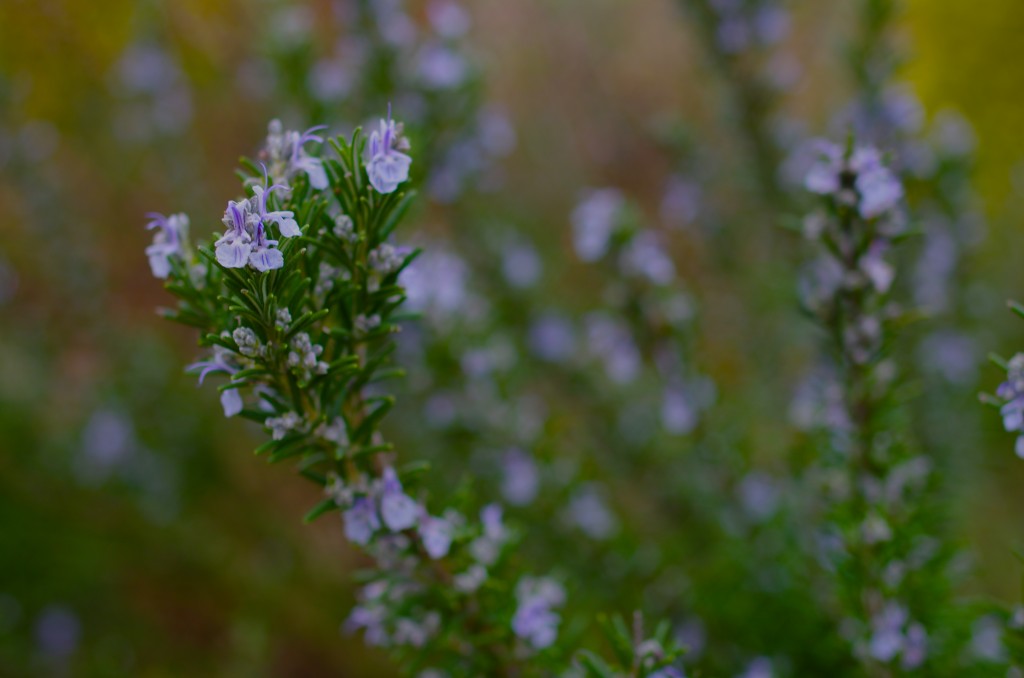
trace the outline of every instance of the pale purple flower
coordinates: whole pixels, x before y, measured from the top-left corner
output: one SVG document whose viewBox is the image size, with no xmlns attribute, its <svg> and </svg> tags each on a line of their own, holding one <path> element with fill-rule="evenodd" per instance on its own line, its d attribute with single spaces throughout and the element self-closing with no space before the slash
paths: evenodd
<svg viewBox="0 0 1024 678">
<path fill-rule="evenodd" d="M 513 448 L 504 455 L 502 461 L 503 471 L 502 492 L 509 504 L 516 506 L 524 506 L 533 501 L 539 490 L 539 475 L 536 464 L 531 456 L 517 448 Z"/>
<path fill-rule="evenodd" d="M 517 584 L 517 598 L 534 598 L 542 600 L 551 607 L 558 607 L 564 604 L 566 599 L 566 594 L 563 586 L 553 579 L 546 577 L 538 578 L 526 577 Z"/>
<path fill-rule="evenodd" d="M 840 180 L 840 175 L 843 165 L 843 152 L 838 146 L 826 141 L 820 140 L 815 143 L 816 158 L 806 175 L 804 182 L 805 187 L 810 191 L 822 195 L 827 195 L 837 193 L 841 187 Z"/>
<path fill-rule="evenodd" d="M 171 87 L 180 79 L 182 74 L 178 66 L 170 57 L 165 49 L 157 44 L 132 44 L 124 50 L 115 67 L 120 83 L 128 92 L 158 94 L 162 88 Z"/>
<path fill-rule="evenodd" d="M 851 186 L 843 184 L 847 177 L 852 178 L 859 210 L 862 217 L 872 219 L 885 215 L 896 208 L 904 194 L 900 180 L 882 161 L 882 154 L 874 147 L 856 147 L 848 159 L 837 145 L 820 140 L 816 145 L 818 156 L 805 178 L 805 187 L 812 192 L 823 195 L 831 195 L 844 202 L 851 197 L 843 192 Z"/>
<path fill-rule="evenodd" d="M 212 372 L 223 372 L 231 376 L 240 369 L 232 360 L 232 352 L 225 348 L 219 345 L 214 345 L 213 349 L 213 353 L 210 359 L 194 363 L 186 367 L 186 371 L 199 371 L 198 382 L 201 385 L 208 374 Z"/>
<path fill-rule="evenodd" d="M 186 214 L 180 213 L 166 217 L 158 213 L 151 213 L 146 216 L 150 219 L 146 226 L 148 230 L 157 229 L 153 242 L 145 251 L 148 258 L 153 275 L 158 278 L 163 279 L 170 275 L 170 257 L 183 257 L 185 253 L 184 246 L 188 236 L 189 220 Z"/>
<path fill-rule="evenodd" d="M 370 5 L 376 16 L 377 29 L 382 39 L 394 48 L 410 47 L 415 41 L 417 30 L 416 26 L 412 19 L 402 10 L 399 2 L 378 0 Z"/>
<path fill-rule="evenodd" d="M 1008 432 L 1014 432 L 1018 433 L 1015 449 L 1017 455 L 1024 460 L 1024 354 L 1018 353 L 1009 362 L 1007 380 L 998 387 L 997 395 L 1005 401 L 1001 408 L 1004 427 Z"/>
<path fill-rule="evenodd" d="M 393 636 L 393 640 L 396 645 L 405 645 L 415 647 L 422 647 L 436 632 L 440 624 L 440 616 L 435 611 L 426 615 L 422 621 L 417 621 L 407 618 L 399 618 L 395 624 L 395 630 Z"/>
<path fill-rule="evenodd" d="M 798 429 L 806 431 L 822 428 L 844 431 L 849 429 L 851 425 L 845 405 L 845 397 L 843 388 L 834 372 L 829 369 L 818 368 L 808 373 L 799 386 L 790 406 L 790 420 Z"/>
<path fill-rule="evenodd" d="M 895 268 L 884 258 L 889 245 L 883 240 L 875 240 L 870 246 L 859 262 L 859 267 L 877 293 L 884 294 L 888 292 L 895 278 Z"/>
<path fill-rule="evenodd" d="M 456 574 L 453 578 L 453 586 L 460 592 L 468 594 L 474 593 L 483 584 L 487 577 L 487 571 L 485 567 L 479 564 L 473 564 L 464 572 Z"/>
<path fill-rule="evenodd" d="M 426 515 L 420 519 L 419 532 L 424 548 L 432 559 L 439 559 L 444 557 L 448 554 L 453 538 L 453 527 L 447 519 Z"/>
<path fill-rule="evenodd" d="M 898 177 L 888 168 L 879 162 L 857 172 L 856 187 L 860 197 L 859 209 L 862 216 L 867 219 L 877 218 L 896 208 L 902 199 L 904 194 L 903 187 Z"/>
<path fill-rule="evenodd" d="M 1006 660 L 1006 648 L 1003 642 L 1004 626 L 995 616 L 983 616 L 975 622 L 972 629 L 971 650 L 976 657 L 991 662 L 1001 662 Z"/>
<path fill-rule="evenodd" d="M 131 420 L 121 412 L 102 408 L 91 416 L 82 433 L 81 457 L 82 465 L 81 473 L 87 481 L 98 481 L 108 477 L 115 468 L 126 461 L 137 452 L 137 444 Z"/>
<path fill-rule="evenodd" d="M 439 44 L 425 46 L 420 52 L 418 62 L 418 73 L 420 78 L 427 87 L 439 90 L 454 89 L 464 82 L 468 72 L 468 67 L 464 58 L 449 47 Z"/>
<path fill-rule="evenodd" d="M 308 84 L 310 89 L 319 100 L 327 102 L 339 101 L 351 92 L 356 81 L 356 76 L 354 70 L 349 62 L 339 57 L 331 57 L 317 62 L 309 73 Z"/>
<path fill-rule="evenodd" d="M 318 190 L 322 190 L 328 187 L 328 178 L 321 159 L 308 154 L 304 149 L 304 145 L 311 141 L 323 144 L 323 138 L 313 133 L 318 130 L 327 128 L 325 126 L 318 126 L 305 131 L 296 139 L 292 141 L 292 153 L 289 165 L 289 174 L 299 172 L 305 172 L 312 187 Z"/>
<path fill-rule="evenodd" d="M 408 141 L 402 134 L 402 125 L 391 118 L 389 110 L 388 118 L 380 120 L 379 129 L 371 134 L 368 149 L 369 160 L 366 168 L 370 183 L 379 193 L 386 194 L 394 192 L 400 184 L 408 180 L 410 167 L 412 160 L 410 156 L 402 152 L 409 149 Z"/>
<path fill-rule="evenodd" d="M 518 605 L 511 624 L 513 632 L 536 649 L 541 650 L 551 646 L 556 641 L 560 616 L 551 609 L 564 605 L 565 597 L 564 590 L 558 583 L 546 578 L 524 577 L 517 586 L 516 594 Z"/>
<path fill-rule="evenodd" d="M 739 484 L 738 489 L 739 498 L 744 508 L 751 517 L 758 521 L 770 518 L 775 512 L 779 503 L 779 490 L 778 485 L 772 477 L 762 472 L 754 471 L 747 474 Z"/>
<path fill-rule="evenodd" d="M 225 417 L 229 418 L 235 416 L 241 412 L 244 406 L 243 400 L 239 391 L 236 387 L 222 391 L 220 399 Z"/>
<path fill-rule="evenodd" d="M 470 17 L 464 8 L 452 0 L 432 0 L 427 6 L 427 17 L 436 33 L 442 37 L 450 39 L 455 39 L 465 34 L 470 26 Z"/>
<path fill-rule="evenodd" d="M 347 632 L 352 633 L 360 629 L 364 629 L 364 640 L 369 646 L 385 647 L 390 644 L 390 637 L 385 627 L 387 612 L 386 608 L 376 600 L 369 603 L 354 607 L 345 623 L 344 627 Z"/>
<path fill-rule="evenodd" d="M 255 202 L 252 206 L 256 209 L 259 221 L 264 224 L 269 222 L 277 225 L 280 233 L 283 237 L 295 237 L 300 236 L 301 232 L 294 217 L 294 212 L 286 210 L 274 211 L 268 211 L 268 198 L 275 189 L 282 189 L 287 190 L 287 186 L 274 184 L 265 187 L 257 185 L 253 186 Z"/>
<path fill-rule="evenodd" d="M 736 677 L 739 678 L 773 678 L 774 674 L 772 662 L 768 657 L 755 657 L 747 666 L 743 672 Z"/>
<path fill-rule="evenodd" d="M 927 369 L 936 372 L 952 384 L 967 385 L 976 378 L 979 361 L 978 350 L 975 340 L 965 334 L 948 331 L 942 331 L 931 334 L 923 341 L 920 351 L 920 364 Z"/>
<path fill-rule="evenodd" d="M 459 410 L 455 400 L 451 394 L 441 392 L 430 396 L 424 406 L 423 412 L 429 426 L 433 428 L 444 428 L 452 424 L 455 420 L 458 414 Z"/>
<path fill-rule="evenodd" d="M 898 603 L 890 602 L 872 620 L 873 633 L 869 642 L 868 650 L 871 657 L 882 662 L 888 662 L 892 660 L 903 650 L 904 644 L 903 629 L 909 619 L 906 609 Z"/>
<path fill-rule="evenodd" d="M 564 317 L 552 312 L 548 312 L 536 319 L 530 326 L 528 336 L 528 344 L 532 352 L 542 360 L 550 362 L 562 362 L 571 358 L 576 347 L 576 336 L 575 331 L 570 321 Z"/>
<path fill-rule="evenodd" d="M 928 651 L 928 634 L 924 627 L 918 623 L 914 623 L 909 626 L 906 633 L 902 658 L 902 667 L 906 670 L 911 671 L 921 666 L 927 657 Z"/>
<path fill-rule="evenodd" d="M 469 547 L 470 552 L 476 560 L 485 565 L 491 565 L 496 562 L 506 539 L 507 535 L 502 519 L 503 510 L 499 504 L 489 504 L 480 511 L 480 518 L 483 529 L 483 534 L 472 542 Z"/>
<path fill-rule="evenodd" d="M 325 125 L 313 127 L 301 133 L 293 130 L 285 131 L 279 120 L 272 120 L 268 127 L 268 134 L 266 146 L 266 156 L 270 163 L 270 173 L 276 180 L 284 182 L 301 173 L 305 173 L 312 187 L 318 190 L 322 190 L 328 187 L 328 178 L 321 159 L 308 153 L 304 146 L 310 142 L 323 143 L 324 139 L 315 132 L 326 129 Z"/>
<path fill-rule="evenodd" d="M 977 142 L 976 136 L 971 125 L 959 112 L 949 109 L 945 109 L 935 114 L 932 127 L 936 145 L 942 152 L 956 156 L 969 156 L 975 149 Z"/>
<path fill-rule="evenodd" d="M 380 529 L 381 525 L 377 512 L 372 501 L 365 497 L 360 497 L 354 500 L 351 508 L 344 512 L 345 535 L 353 543 L 364 546 L 369 543 L 376 531 Z"/>
<path fill-rule="evenodd" d="M 531 599 L 521 602 L 514 615 L 512 621 L 512 629 L 515 634 L 528 642 L 536 649 L 544 649 L 552 645 L 557 637 L 557 632 L 560 619 L 559 615 L 551 610 L 543 601 L 536 599 Z"/>
<path fill-rule="evenodd" d="M 661 415 L 662 424 L 669 433 L 676 435 L 686 435 L 693 431 L 699 421 L 696 404 L 687 392 L 679 386 L 670 386 L 665 391 L 662 402 Z"/>
<path fill-rule="evenodd" d="M 527 288 L 533 286 L 541 276 L 542 270 L 540 259 L 535 249 L 526 243 L 513 243 L 509 244 L 503 251 L 502 268 L 505 278 L 512 287 L 519 288 Z"/>
<path fill-rule="evenodd" d="M 466 375 L 478 379 L 497 372 L 503 372 L 511 369 L 515 366 L 517 359 L 516 346 L 505 335 L 497 335 L 492 337 L 488 345 L 478 348 L 465 351 L 461 360 L 461 366 Z"/>
<path fill-rule="evenodd" d="M 610 510 L 601 493 L 593 486 L 588 485 L 579 489 L 570 501 L 565 510 L 564 515 L 568 522 L 577 527 L 590 538 L 597 540 L 605 540 L 614 534 L 618 528 L 618 522 L 615 516 Z"/>
<path fill-rule="evenodd" d="M 227 228 L 221 238 L 215 242 L 215 252 L 218 263 L 227 268 L 243 268 L 248 265 L 262 272 L 283 267 L 283 255 L 276 249 L 277 241 L 266 238 L 266 224 L 274 222 L 284 237 L 291 237 L 302 235 L 291 211 L 268 211 L 268 197 L 274 190 L 287 188 L 282 185 L 253 186 L 254 197 L 238 201 L 229 201 L 222 221 Z"/>
<path fill-rule="evenodd" d="M 667 222 L 675 226 L 681 226 L 692 223 L 699 214 L 701 203 L 701 190 L 698 184 L 681 176 L 676 175 L 670 178 L 664 192 L 660 208 L 661 217 Z"/>
<path fill-rule="evenodd" d="M 746 48 L 751 38 L 751 28 L 741 16 L 731 16 L 720 22 L 717 28 L 717 40 L 722 51 L 729 54 L 737 54 Z"/>
<path fill-rule="evenodd" d="M 480 516 L 481 523 L 484 529 L 484 535 L 492 539 L 500 540 L 505 538 L 505 529 L 503 523 L 503 509 L 499 504 L 493 503 L 487 505 L 481 509 Z"/>
<path fill-rule="evenodd" d="M 950 302 L 950 287 L 959 259 L 959 246 L 951 231 L 950 225 L 937 218 L 933 218 L 926 229 L 924 249 L 919 258 L 914 273 L 914 291 L 917 304 L 932 312 L 946 311 Z"/>
<path fill-rule="evenodd" d="M 199 384 L 201 385 L 206 376 L 212 372 L 222 372 L 230 376 L 234 374 L 240 369 L 234 362 L 230 351 L 216 344 L 213 348 L 213 355 L 207 360 L 197 362 L 187 366 L 186 371 L 199 371 Z M 244 404 L 238 388 L 233 388 L 222 391 L 220 400 L 225 416 L 230 417 L 237 415 L 242 411 Z"/>
<path fill-rule="evenodd" d="M 908 135 L 917 134 L 922 128 L 925 117 L 924 109 L 920 101 L 910 89 L 903 85 L 889 85 L 882 94 L 882 113 L 889 128 L 901 131 Z"/>
<path fill-rule="evenodd" d="M 680 643 L 685 649 L 687 658 L 695 660 L 699 659 L 706 647 L 707 643 L 707 632 L 703 622 L 697 617 L 693 617 L 684 622 L 678 629 L 677 636 Z"/>
<path fill-rule="evenodd" d="M 505 112 L 499 108 L 491 107 L 483 109 L 478 117 L 477 126 L 478 141 L 483 150 L 492 156 L 503 157 L 511 153 L 516 148 L 517 138 L 515 129 Z"/>
<path fill-rule="evenodd" d="M 81 635 L 81 624 L 77 616 L 68 608 L 54 605 L 46 608 L 42 611 L 34 626 L 34 634 L 36 645 L 40 653 L 48 658 L 62 660 L 67 658 L 74 653 L 78 646 Z"/>
<path fill-rule="evenodd" d="M 819 312 L 827 309 L 834 300 L 835 295 L 844 283 L 845 273 L 841 263 L 835 258 L 831 256 L 821 256 L 807 265 L 799 280 L 799 290 L 802 301 L 809 310 Z"/>
<path fill-rule="evenodd" d="M 254 242 L 249 257 L 249 263 L 258 271 L 265 272 L 283 267 L 284 262 L 282 253 L 276 248 L 277 240 L 267 240 L 262 220 L 256 225 Z"/>
<path fill-rule="evenodd" d="M 574 210 L 571 217 L 574 244 L 577 255 L 583 262 L 593 262 L 599 260 L 607 253 L 611 238 L 616 228 L 626 201 L 618 190 L 611 188 L 590 190 Z"/>
<path fill-rule="evenodd" d="M 754 18 L 754 27 L 761 45 L 771 45 L 779 42 L 785 38 L 790 29 L 790 17 L 788 12 L 778 4 L 768 3 L 758 8 Z"/>
<path fill-rule="evenodd" d="M 407 302 L 410 308 L 416 311 L 425 313 L 431 319 L 443 324 L 466 310 L 468 269 L 464 261 L 456 255 L 441 248 L 429 248 L 409 266 L 402 270 L 398 280 L 406 290 Z"/>
<path fill-rule="evenodd" d="M 592 313 L 586 319 L 587 339 L 590 353 L 602 360 L 609 378 L 616 383 L 622 384 L 632 382 L 639 373 L 641 365 L 641 356 L 627 327 L 616 319 L 601 313 Z"/>
<path fill-rule="evenodd" d="M 380 500 L 380 512 L 384 523 L 392 532 L 399 532 L 414 527 L 418 520 L 421 510 L 419 504 L 404 492 L 400 480 L 392 467 L 387 467 L 383 473 Z"/>
<path fill-rule="evenodd" d="M 118 111 L 114 134 L 122 141 L 141 141 L 162 133 L 174 134 L 183 131 L 191 120 L 193 109 L 192 94 L 182 71 L 163 48 L 157 45 L 138 44 L 127 47 L 116 64 L 113 84 L 122 103 Z"/>
<path fill-rule="evenodd" d="M 222 237 L 215 242 L 215 253 L 217 261 L 226 268 L 244 268 L 249 262 L 249 255 L 252 250 L 252 238 L 248 230 L 248 224 L 251 208 L 248 200 L 236 201 L 229 201 L 222 221 L 228 227 Z"/>
<path fill-rule="evenodd" d="M 269 25 L 274 26 L 274 37 L 284 45 L 291 46 L 302 44 L 308 39 L 314 25 L 315 19 L 311 7 L 302 5 L 292 5 L 286 4 L 280 6 L 270 19 Z"/>
<path fill-rule="evenodd" d="M 675 268 L 671 258 L 667 254 L 661 240 L 654 231 L 647 230 L 640 233 L 633 238 L 622 252 L 620 262 L 623 272 L 628 275 L 645 278 L 654 285 L 666 285 L 672 282 L 675 276 Z"/>
</svg>

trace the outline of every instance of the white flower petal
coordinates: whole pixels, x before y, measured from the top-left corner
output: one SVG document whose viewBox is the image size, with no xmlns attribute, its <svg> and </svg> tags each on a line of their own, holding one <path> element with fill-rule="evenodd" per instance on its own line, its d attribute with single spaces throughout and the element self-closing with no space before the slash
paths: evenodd
<svg viewBox="0 0 1024 678">
<path fill-rule="evenodd" d="M 238 389 L 230 389 L 222 392 L 220 400 L 222 405 L 225 417 L 232 417 L 240 413 L 243 408 L 243 401 Z"/>
</svg>

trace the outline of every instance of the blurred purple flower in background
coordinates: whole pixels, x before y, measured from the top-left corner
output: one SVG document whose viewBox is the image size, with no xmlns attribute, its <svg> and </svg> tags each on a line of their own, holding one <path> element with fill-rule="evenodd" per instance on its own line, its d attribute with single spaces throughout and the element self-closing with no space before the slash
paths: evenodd
<svg viewBox="0 0 1024 678">
<path fill-rule="evenodd" d="M 645 230 L 636 235 L 627 245 L 621 255 L 620 265 L 624 274 L 633 276 L 646 278 L 651 284 L 664 286 L 672 282 L 675 276 L 675 267 L 660 238 L 656 232 L 649 230 Z"/>
<path fill-rule="evenodd" d="M 399 532 L 411 528 L 417 523 L 421 509 L 417 502 L 407 495 L 403 490 L 401 482 L 393 468 L 389 467 L 383 471 L 380 501 L 380 513 L 384 523 L 392 532 Z"/>
<path fill-rule="evenodd" d="M 182 257 L 185 253 L 184 247 L 188 237 L 189 219 L 184 213 L 173 214 L 167 217 L 158 213 L 151 213 L 147 215 L 150 220 L 145 227 L 149 230 L 155 230 L 153 244 L 146 248 L 145 253 L 149 259 L 149 263 L 154 276 L 161 279 L 166 279 L 170 272 L 170 258 L 175 257 Z"/>
<path fill-rule="evenodd" d="M 593 312 L 586 317 L 586 328 L 588 347 L 591 355 L 603 361 L 606 373 L 612 381 L 622 384 L 633 381 L 639 373 L 642 362 L 640 354 L 626 325 L 621 321 L 603 312 Z"/>
<path fill-rule="evenodd" d="M 430 557 L 434 559 L 442 558 L 448 554 L 453 538 L 453 525 L 445 518 L 439 518 L 425 515 L 420 519 L 419 530 L 424 548 Z"/>
<path fill-rule="evenodd" d="M 436 245 L 431 245 L 411 264 L 402 270 L 399 279 L 401 286 L 405 288 L 410 308 L 426 314 L 430 320 L 442 325 L 450 321 L 458 315 L 466 311 L 468 296 L 466 286 L 470 271 L 461 257 Z"/>
<path fill-rule="evenodd" d="M 535 461 L 530 455 L 518 448 L 513 448 L 506 452 L 502 459 L 503 474 L 502 489 L 503 494 L 508 503 L 517 506 L 523 506 L 532 502 L 538 494 L 540 481 L 538 469 Z"/>
<path fill-rule="evenodd" d="M 381 524 L 373 503 L 370 499 L 363 497 L 356 498 L 351 507 L 344 514 L 344 528 L 346 537 L 352 542 L 359 545 L 365 545 L 369 543 L 376 531 L 380 529 Z"/>
<path fill-rule="evenodd" d="M 447 39 L 455 39 L 461 37 L 469 30 L 471 23 L 470 16 L 462 6 L 452 0 L 433 0 L 427 4 L 427 17 L 435 32 L 440 36 Z"/>
<path fill-rule="evenodd" d="M 565 601 L 565 592 L 561 585 L 549 578 L 524 577 L 516 587 L 517 608 L 512 620 L 512 628 L 515 634 L 528 642 L 536 649 L 543 649 L 552 645 L 556 639 L 560 617 L 553 609 L 562 606 Z"/>
<path fill-rule="evenodd" d="M 532 353 L 542 360 L 550 362 L 561 362 L 569 360 L 573 356 L 576 346 L 576 332 L 571 322 L 565 317 L 554 312 L 545 312 L 531 323 L 528 332 L 528 344 Z"/>
<path fill-rule="evenodd" d="M 1007 371 L 1007 380 L 998 387 L 997 395 L 1005 401 L 1001 408 L 1005 431 L 1018 433 L 1015 449 L 1017 455 L 1024 460 L 1024 354 L 1018 353 L 1009 361 Z"/>
<path fill-rule="evenodd" d="M 614 535 L 618 529 L 618 521 L 609 508 L 599 488 L 592 484 L 586 484 L 579 487 L 570 500 L 564 512 L 564 517 L 568 523 L 578 528 L 588 536 L 595 540 L 604 540 Z"/>
<path fill-rule="evenodd" d="M 574 244 L 577 255 L 583 262 L 593 262 L 599 260 L 607 253 L 611 238 L 617 226 L 626 202 L 620 191 L 611 188 L 589 190 L 571 214 Z"/>
<path fill-rule="evenodd" d="M 37 650 L 47 659 L 59 661 L 66 660 L 76 651 L 81 637 L 81 624 L 78 617 L 68 608 L 58 605 L 53 605 L 43 609 L 35 621 L 34 632 Z"/>
<path fill-rule="evenodd" d="M 503 248 L 502 269 L 506 280 L 513 287 L 521 289 L 530 287 L 537 283 L 542 273 L 542 264 L 536 249 L 527 243 L 523 242 L 511 241 Z"/>
</svg>

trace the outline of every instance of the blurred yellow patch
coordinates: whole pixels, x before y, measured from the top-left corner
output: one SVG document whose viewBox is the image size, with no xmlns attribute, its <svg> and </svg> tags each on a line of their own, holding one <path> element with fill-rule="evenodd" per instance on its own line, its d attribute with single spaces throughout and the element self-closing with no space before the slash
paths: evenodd
<svg viewBox="0 0 1024 678">
<path fill-rule="evenodd" d="M 1020 183 L 1024 178 L 1024 136 L 1021 132 L 1021 122 L 1024 118 L 1024 61 L 1021 56 L 1021 41 L 1024 34 L 1024 4 L 1018 0 L 987 0 L 983 3 L 954 0 L 908 0 L 908 20 L 912 42 L 912 52 L 907 64 L 907 75 L 915 85 L 927 109 L 932 112 L 948 106 L 958 108 L 975 126 L 979 143 L 978 186 L 993 208 L 998 209 L 1008 197 L 1012 187 L 1011 177 L 1016 174 Z"/>
</svg>

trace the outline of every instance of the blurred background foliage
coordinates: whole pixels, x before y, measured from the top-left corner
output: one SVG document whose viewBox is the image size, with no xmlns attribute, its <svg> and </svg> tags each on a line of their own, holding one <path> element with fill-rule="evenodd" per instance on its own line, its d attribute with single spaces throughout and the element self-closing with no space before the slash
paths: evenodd
<svg viewBox="0 0 1024 678">
<path fill-rule="evenodd" d="M 330 1 L 107 0 L 100 6 L 75 0 L 5 0 L 0 11 L 0 490 L 0 675 L 223 676 L 391 675 L 379 656 L 337 630 L 353 599 L 349 574 L 356 565 L 332 521 L 300 527 L 311 494 L 303 482 L 250 457 L 254 438 L 242 422 L 222 418 L 215 397 L 178 368 L 193 355 L 193 337 L 156 319 L 153 309 L 167 300 L 141 254 L 150 237 L 142 228 L 145 211 L 186 209 L 200 234 L 212 229 L 234 182 L 235 158 L 255 153 L 270 117 L 283 116 L 292 126 L 364 122 L 383 101 L 323 107 L 313 120 L 278 66 L 333 43 L 336 23 Z M 476 0 L 470 5 L 474 64 L 484 72 L 482 98 L 507 110 L 520 143 L 504 164 L 501 191 L 464 206 L 464 219 L 450 220 L 443 206 L 425 200 L 412 220 L 420 231 L 471 241 L 473 228 L 518 232 L 535 244 L 547 266 L 544 281 L 568 305 L 596 274 L 571 263 L 568 215 L 586 185 L 623 186 L 646 216 L 657 216 L 663 177 L 679 159 L 665 148 L 675 122 L 685 119 L 685 136 L 698 135 L 721 155 L 691 159 L 726 174 L 735 154 L 729 128 L 718 119 L 714 81 L 687 20 L 668 0 Z M 985 198 L 988 236 L 969 261 L 979 343 L 1007 354 L 1024 344 L 1024 328 L 1003 310 L 1004 297 L 1023 294 L 1020 227 L 1024 197 L 1024 73 L 1018 58 L 1024 8 L 1017 0 L 988 0 L 983 6 L 951 0 L 909 0 L 903 20 L 908 57 L 902 71 L 929 113 L 955 107 L 974 125 L 978 140 L 976 186 Z M 973 389 L 958 390 L 952 406 L 979 412 L 964 417 L 957 441 L 966 446 L 955 467 L 957 534 L 977 555 L 968 591 L 1012 602 L 1020 597 L 1020 568 L 1010 549 L 1021 546 L 1024 472 L 996 418 L 977 407 Z M 712 247 L 686 237 L 672 250 L 682 276 L 703 298 L 702 356 L 723 394 L 747 382 L 758 357 L 750 355 L 748 309 L 759 302 L 740 295 L 726 272 L 712 270 L 706 259 L 737 257 L 732 272 L 757 255 L 743 242 L 749 229 L 758 243 L 784 236 L 755 215 Z M 796 2 L 793 46 L 805 71 L 788 104 L 821 129 L 847 86 L 835 77 L 853 1 L 832 3 Z M 752 453 L 764 466 L 778 465 L 788 446 L 769 396 L 743 404 Z M 788 284 L 765 287 L 772 309 L 794 300 Z M 991 389 L 999 376 L 979 360 L 980 387 Z M 801 366 L 796 360 L 772 368 L 785 383 Z M 772 322 L 800 323 L 795 311 Z M 413 138 L 428 145 L 431 129 Z"/>
</svg>

